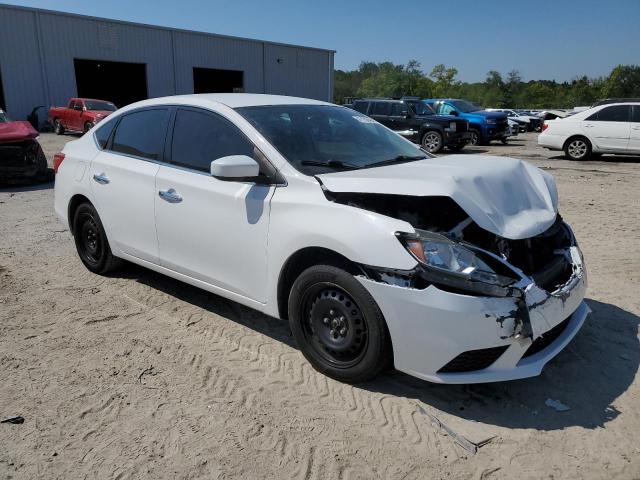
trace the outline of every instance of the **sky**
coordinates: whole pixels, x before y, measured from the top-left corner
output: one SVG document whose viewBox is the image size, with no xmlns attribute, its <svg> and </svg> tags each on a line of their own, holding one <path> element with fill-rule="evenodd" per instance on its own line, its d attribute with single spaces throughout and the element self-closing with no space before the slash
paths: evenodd
<svg viewBox="0 0 640 480">
<path fill-rule="evenodd" d="M 458 68 L 458 79 L 471 82 L 484 80 L 488 71 L 496 70 L 504 74 L 513 69 L 517 69 L 525 80 L 544 79 L 564 81 L 583 75 L 594 77 L 607 75 L 616 64 L 640 64 L 640 0 L 458 0 L 454 1 L 412 0 L 381 1 L 377 0 L 225 0 L 100 0 L 5 0 L 7 3 L 150 24 L 303 45 L 336 50 L 335 69 L 353 70 L 363 61 L 404 63 L 412 59 L 418 60 L 426 72 L 439 63 Z"/>
</svg>

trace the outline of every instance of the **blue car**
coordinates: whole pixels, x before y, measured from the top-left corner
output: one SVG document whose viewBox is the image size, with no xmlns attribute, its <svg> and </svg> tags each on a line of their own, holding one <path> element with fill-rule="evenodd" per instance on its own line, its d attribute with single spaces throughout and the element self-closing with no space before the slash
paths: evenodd
<svg viewBox="0 0 640 480">
<path fill-rule="evenodd" d="M 499 140 L 506 144 L 509 131 L 507 115 L 501 112 L 496 112 L 488 111 L 466 100 L 460 99 L 448 99 L 424 99 L 423 102 L 431 106 L 438 114 L 445 115 L 454 115 L 469 122 L 469 129 L 472 133 L 470 141 L 470 145 L 479 145 L 486 144 L 493 140 Z"/>
</svg>

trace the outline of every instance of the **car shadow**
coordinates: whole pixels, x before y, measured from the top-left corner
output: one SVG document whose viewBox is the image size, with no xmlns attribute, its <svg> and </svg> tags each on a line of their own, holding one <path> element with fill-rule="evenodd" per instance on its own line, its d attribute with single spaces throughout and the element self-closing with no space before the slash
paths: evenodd
<svg viewBox="0 0 640 480">
<path fill-rule="evenodd" d="M 640 156 L 622 155 L 603 155 L 599 157 L 593 157 L 587 160 L 579 161 L 575 161 L 576 164 L 586 165 L 600 163 L 640 163 Z M 550 160 L 569 160 L 562 154 L 558 154 L 547 158 Z"/>
<path fill-rule="evenodd" d="M 569 345 L 547 365 L 540 376 L 517 381 L 469 385 L 445 385 L 429 383 L 391 369 L 372 381 L 357 385 L 361 389 L 415 400 L 439 410 L 466 420 L 510 428 L 532 428 L 540 430 L 556 430 L 574 426 L 592 429 L 603 426 L 620 414 L 615 405 L 615 400 L 627 390 L 634 380 L 640 363 L 640 345 L 638 331 L 640 317 L 615 305 L 588 299 L 592 311 L 581 330 Z M 294 348 L 298 347 L 290 332 L 288 322 L 268 316 L 232 301 L 135 265 L 131 265 L 121 271 L 118 276 L 134 280 L 225 318 Z M 567 411 L 558 412 L 545 405 L 547 399 L 558 400 L 571 408 Z"/>
<path fill-rule="evenodd" d="M 52 168 L 48 168 L 46 174 L 35 177 L 30 177 L 6 179 L 0 179 L 0 191 L 5 192 L 24 192 L 31 191 L 46 190 L 54 188 L 54 183 L 55 175 Z"/>
</svg>

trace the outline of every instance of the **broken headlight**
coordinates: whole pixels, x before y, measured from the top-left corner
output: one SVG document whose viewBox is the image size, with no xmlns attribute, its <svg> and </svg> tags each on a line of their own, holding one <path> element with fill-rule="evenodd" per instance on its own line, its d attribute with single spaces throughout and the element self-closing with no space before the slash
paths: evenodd
<svg viewBox="0 0 640 480">
<path fill-rule="evenodd" d="M 504 274 L 504 268 L 493 268 L 498 266 L 495 260 L 490 258 L 483 258 L 473 251 L 471 246 L 467 246 L 452 240 L 445 236 L 437 233 L 417 229 L 415 234 L 397 233 L 398 238 L 413 257 L 417 259 L 424 268 L 422 273 L 425 279 L 433 283 L 454 288 L 490 295 L 503 296 L 508 293 L 503 289 L 517 281 L 513 278 Z"/>
</svg>

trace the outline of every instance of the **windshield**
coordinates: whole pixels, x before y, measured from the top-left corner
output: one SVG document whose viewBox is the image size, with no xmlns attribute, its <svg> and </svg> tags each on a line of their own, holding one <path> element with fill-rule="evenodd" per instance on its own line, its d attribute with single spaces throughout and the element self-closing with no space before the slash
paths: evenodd
<svg viewBox="0 0 640 480">
<path fill-rule="evenodd" d="M 87 110 L 100 111 L 116 111 L 117 109 L 113 103 L 104 101 L 86 100 L 84 102 Z"/>
<path fill-rule="evenodd" d="M 356 111 L 343 107 L 323 105 L 279 105 L 275 106 L 238 107 L 236 111 L 249 121 L 295 168 L 303 173 L 310 175 L 332 171 L 371 167 L 380 162 L 390 163 L 428 158 L 427 154 L 414 145 L 370 118 Z"/>
<path fill-rule="evenodd" d="M 460 112 L 466 113 L 478 111 L 483 110 L 483 108 L 465 100 L 454 100 L 449 103 L 454 105 Z"/>
</svg>

